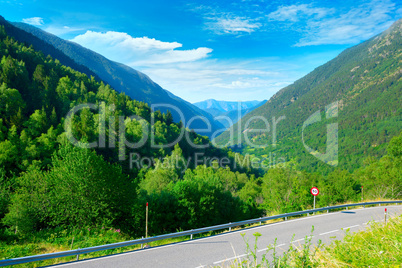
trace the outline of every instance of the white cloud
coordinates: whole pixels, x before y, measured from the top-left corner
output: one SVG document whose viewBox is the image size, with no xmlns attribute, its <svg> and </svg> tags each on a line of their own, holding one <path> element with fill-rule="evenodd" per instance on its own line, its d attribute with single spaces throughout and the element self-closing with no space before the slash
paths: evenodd
<svg viewBox="0 0 402 268">
<path fill-rule="evenodd" d="M 158 50 L 165 50 L 174 49 L 183 46 L 176 42 L 168 43 L 170 42 L 164 42 L 146 37 L 134 38 L 127 34 L 128 33 L 109 31 L 104 33 L 100 32 L 88 31 L 86 33 L 75 37 L 72 41 L 82 44 L 83 43 L 87 44 L 91 42 L 94 42 L 106 44 L 116 47 L 121 48 L 130 48 L 137 50 L 149 50 L 153 49 Z"/>
<path fill-rule="evenodd" d="M 301 39 L 296 45 L 297 46 L 319 45 L 326 44 L 354 44 L 367 39 L 387 29 L 393 22 L 392 18 L 389 14 L 394 10 L 395 4 L 389 1 L 373 1 L 369 3 L 352 9 L 348 12 L 339 16 L 320 21 L 313 21 L 309 22 L 308 27 L 309 34 Z"/>
<path fill-rule="evenodd" d="M 322 8 L 314 7 L 310 4 L 300 4 L 302 5 L 297 5 L 283 6 L 279 7 L 276 11 L 269 14 L 268 18 L 272 20 L 283 21 L 290 21 L 294 22 L 299 21 L 301 17 L 308 16 L 316 18 L 314 19 L 319 19 L 324 17 L 329 14 L 334 12 L 334 8 Z"/>
<path fill-rule="evenodd" d="M 388 0 L 383 1 L 379 0 L 374 0 L 359 6 L 350 8 L 348 12 L 342 13 L 336 13 L 334 9 L 315 7 L 306 4 L 286 6 L 282 6 L 268 15 L 269 20 L 287 22 L 293 25 L 294 31 L 301 31 L 303 36 L 294 46 L 305 46 L 329 44 L 355 44 L 359 42 L 370 38 L 386 29 L 392 24 L 393 20 L 391 14 L 398 13 L 395 9 L 395 4 Z"/>
<path fill-rule="evenodd" d="M 147 66 L 157 64 L 165 64 L 169 63 L 194 61 L 205 58 L 212 52 L 212 49 L 204 47 L 188 50 L 177 50 L 177 48 L 181 48 L 182 44 L 175 42 L 166 42 L 146 37 L 133 37 L 126 33 L 109 31 L 104 33 L 100 32 L 88 31 L 86 33 L 75 37 L 72 41 L 97 52 L 112 60 L 125 63 L 131 66 Z"/>
<path fill-rule="evenodd" d="M 82 28 L 78 28 L 66 26 L 57 26 L 51 25 L 43 29 L 45 30 L 45 31 L 53 34 L 57 36 L 61 36 L 66 34 L 71 33 L 83 31 L 86 29 Z"/>
<path fill-rule="evenodd" d="M 251 33 L 255 31 L 261 27 L 261 24 L 257 22 L 253 22 L 249 19 L 244 17 L 235 16 L 230 14 L 223 14 L 218 17 L 208 17 L 207 20 L 206 25 L 208 29 L 213 31 L 218 34 L 232 34 Z"/>
<path fill-rule="evenodd" d="M 190 10 L 198 14 L 203 18 L 204 22 L 204 29 L 209 30 L 217 34 L 221 35 L 225 34 L 236 35 L 249 34 L 258 30 L 263 26 L 259 21 L 260 18 L 251 17 L 244 15 L 238 15 L 245 12 L 231 12 L 223 11 L 218 8 L 215 8 L 211 6 L 194 6 L 190 5 Z M 245 5 L 241 10 L 246 11 Z"/>
<path fill-rule="evenodd" d="M 131 62 L 130 65 L 145 66 L 150 65 L 163 64 L 167 64 L 181 62 L 190 62 L 199 60 L 207 57 L 213 50 L 209 48 L 203 47 L 198 48 L 190 50 L 170 50 L 163 53 L 158 53 L 151 55 L 146 59 L 138 61 Z"/>
<path fill-rule="evenodd" d="M 33 25 L 38 26 L 40 26 L 44 24 L 43 18 L 39 17 L 34 17 L 30 18 L 26 18 L 22 19 L 22 22 Z"/>
</svg>

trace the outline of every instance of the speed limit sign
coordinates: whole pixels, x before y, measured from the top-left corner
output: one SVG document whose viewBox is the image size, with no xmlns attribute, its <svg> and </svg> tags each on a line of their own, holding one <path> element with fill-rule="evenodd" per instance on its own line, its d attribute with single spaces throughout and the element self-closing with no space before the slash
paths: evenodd
<svg viewBox="0 0 402 268">
<path fill-rule="evenodd" d="M 312 187 L 310 191 L 313 196 L 316 196 L 320 193 L 319 192 L 318 188 L 314 187 Z"/>
</svg>

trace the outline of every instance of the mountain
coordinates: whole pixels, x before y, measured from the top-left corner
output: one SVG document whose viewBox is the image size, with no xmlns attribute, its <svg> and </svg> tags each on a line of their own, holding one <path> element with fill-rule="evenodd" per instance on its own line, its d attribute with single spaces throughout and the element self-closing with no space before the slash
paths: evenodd
<svg viewBox="0 0 402 268">
<path fill-rule="evenodd" d="M 218 101 L 213 99 L 209 99 L 204 101 L 194 103 L 195 106 L 206 111 L 210 109 L 222 111 L 220 112 L 228 112 L 230 111 L 239 109 L 239 104 L 242 110 L 243 109 L 248 109 L 260 103 L 260 101 L 254 101 L 236 102 L 222 101 Z"/>
<path fill-rule="evenodd" d="M 386 143 L 402 129 L 402 26 L 402 20 L 398 20 L 386 31 L 366 41 L 344 51 L 334 59 L 314 70 L 309 74 L 277 92 L 268 102 L 246 115 L 236 124 L 215 139 L 216 144 L 234 146 L 233 149 L 240 150 L 245 154 L 253 155 L 262 162 L 267 161 L 271 162 L 273 156 L 278 160 L 305 170 L 329 172 L 336 166 L 346 169 L 353 170 L 363 165 L 368 157 L 380 157 L 386 154 Z"/>
<path fill-rule="evenodd" d="M 73 42 L 67 41 L 33 26 L 24 23 L 8 22 L 0 15 L 0 25 L 4 25 L 8 34 L 17 40 L 31 45 L 36 49 L 59 60 L 62 64 L 70 67 L 88 75 L 92 75 L 99 78 L 111 86 L 119 92 L 123 92 L 130 97 L 136 100 L 145 102 L 151 105 L 164 104 L 168 104 L 155 108 L 164 112 L 168 110 L 171 112 L 176 122 L 181 121 L 188 127 L 192 129 L 202 129 L 206 127 L 206 124 L 200 120 L 194 120 L 190 126 L 186 125 L 189 120 L 197 116 L 203 116 L 207 118 L 211 124 L 212 131 L 223 128 L 222 124 L 213 120 L 212 116 L 195 106 L 172 94 L 155 83 L 146 75 L 123 64 L 109 60 L 101 55 L 83 47 Z M 202 133 L 209 136 L 212 133 Z"/>
<path fill-rule="evenodd" d="M 95 73 L 85 66 L 77 63 L 71 58 L 58 49 L 42 40 L 33 35 L 22 30 L 12 25 L 8 22 L 0 15 L 0 25 L 3 25 L 5 29 L 10 37 L 14 37 L 14 39 L 27 43 L 35 47 L 41 48 L 40 51 L 42 51 L 44 55 L 51 55 L 67 66 L 82 73 L 84 73 L 89 76 L 93 76 L 99 79 L 99 78 Z"/>
<path fill-rule="evenodd" d="M 250 107 L 250 108 L 238 110 L 237 109 L 229 111 L 221 115 L 229 117 L 232 120 L 233 124 L 237 123 L 240 118 L 241 118 L 255 109 L 261 106 L 267 102 L 266 100 L 259 102 L 255 105 Z M 227 122 L 228 121 L 224 120 L 219 121 L 226 127 L 228 128 L 232 126 L 232 124 L 227 124 Z"/>
<path fill-rule="evenodd" d="M 230 102 L 226 101 L 218 101 L 213 99 L 209 99 L 201 102 L 194 103 L 194 105 L 203 110 L 211 114 L 215 118 L 219 116 L 222 116 L 230 118 L 230 121 L 222 119 L 223 120 L 216 120 L 220 122 L 227 128 L 237 122 L 241 117 L 264 104 L 267 100 L 261 101 Z"/>
</svg>

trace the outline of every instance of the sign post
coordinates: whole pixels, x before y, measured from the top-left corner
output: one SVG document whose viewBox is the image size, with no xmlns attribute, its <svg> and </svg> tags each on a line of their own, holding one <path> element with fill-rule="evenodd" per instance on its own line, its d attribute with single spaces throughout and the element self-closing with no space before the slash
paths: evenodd
<svg viewBox="0 0 402 268">
<path fill-rule="evenodd" d="M 387 208 L 385 208 L 385 213 L 384 214 L 385 220 L 385 224 L 387 224 Z"/>
<path fill-rule="evenodd" d="M 317 187 L 312 187 L 310 191 L 311 193 L 314 197 L 313 209 L 315 209 L 316 199 L 316 197 L 319 193 L 319 191 Z M 315 214 L 315 213 L 316 212 L 312 213 Z"/>
<path fill-rule="evenodd" d="M 146 204 L 146 231 L 145 238 L 147 238 L 148 230 L 148 201 Z"/>
</svg>

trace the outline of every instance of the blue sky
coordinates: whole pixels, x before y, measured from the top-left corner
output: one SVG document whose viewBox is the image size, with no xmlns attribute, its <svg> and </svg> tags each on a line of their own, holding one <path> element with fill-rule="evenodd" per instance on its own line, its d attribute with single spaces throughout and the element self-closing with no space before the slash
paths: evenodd
<svg viewBox="0 0 402 268">
<path fill-rule="evenodd" d="M 269 99 L 277 91 L 333 58 L 346 48 L 365 40 L 385 30 L 396 20 L 402 17 L 402 6 L 400 1 L 392 0 L 379 1 L 375 0 L 335 1 L 295 1 L 243 0 L 221 1 L 176 0 L 166 1 L 159 0 L 141 1 L 60 1 L 38 0 L 34 1 L 0 0 L 0 14 L 8 20 L 29 23 L 58 36 L 78 43 L 103 55 L 112 60 L 126 64 L 148 75 L 164 88 L 190 102 L 196 102 L 211 98 L 228 101 Z"/>
</svg>

